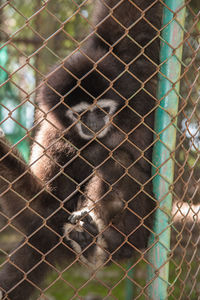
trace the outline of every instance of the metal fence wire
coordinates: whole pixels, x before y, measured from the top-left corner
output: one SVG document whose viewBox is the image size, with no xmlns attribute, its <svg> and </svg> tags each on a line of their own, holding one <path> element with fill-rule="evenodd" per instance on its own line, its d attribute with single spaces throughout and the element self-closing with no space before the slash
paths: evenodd
<svg viewBox="0 0 200 300">
<path fill-rule="evenodd" d="M 20 300 L 33 299 L 83 299 L 87 300 L 114 299 L 200 299 L 200 105 L 200 27 L 199 0 L 165 0 L 101 0 L 97 3 L 91 0 L 0 1 L 0 106 L 0 234 L 0 299 Z M 168 116 L 168 124 L 163 118 L 157 119 L 159 130 L 154 126 L 155 112 L 160 110 Z M 166 106 L 174 97 L 179 101 L 177 112 L 168 110 Z M 157 154 L 153 149 L 157 143 L 164 145 L 164 150 Z M 167 59 L 159 54 L 163 45 L 167 47 Z M 164 81 L 169 87 L 161 97 L 158 90 L 163 88 Z M 163 207 L 162 203 L 169 197 L 173 199 L 172 209 L 169 202 Z M 163 137 L 171 127 L 174 131 L 173 136 Z M 172 139 L 177 139 L 173 149 L 170 145 Z M 156 184 L 156 178 L 162 178 L 162 184 Z M 171 77 L 173 73 L 179 74 L 176 80 Z M 170 245 L 165 244 L 171 233 Z M 155 231 L 164 225 L 166 219 L 166 228 Z M 170 36 L 171 40 L 165 39 L 164 33 Z M 167 67 L 172 58 L 176 62 Z M 161 260 L 163 253 L 166 259 Z M 173 31 L 170 26 L 178 29 Z"/>
</svg>

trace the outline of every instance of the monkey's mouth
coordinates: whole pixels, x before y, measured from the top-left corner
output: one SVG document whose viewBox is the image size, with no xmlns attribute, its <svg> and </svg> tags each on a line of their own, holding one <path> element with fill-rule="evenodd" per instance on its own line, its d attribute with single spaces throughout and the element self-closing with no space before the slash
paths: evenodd
<svg viewBox="0 0 200 300">
<path fill-rule="evenodd" d="M 97 137 L 97 138 L 101 138 L 105 137 L 110 128 L 111 125 L 110 124 L 109 125 L 107 120 L 104 120 L 101 127 L 96 124 L 92 124 L 89 128 L 89 126 L 83 125 L 85 124 L 80 122 L 77 124 L 77 128 L 81 137 L 87 140 Z M 106 119 L 108 118 L 106 117 L 105 117 Z"/>
</svg>

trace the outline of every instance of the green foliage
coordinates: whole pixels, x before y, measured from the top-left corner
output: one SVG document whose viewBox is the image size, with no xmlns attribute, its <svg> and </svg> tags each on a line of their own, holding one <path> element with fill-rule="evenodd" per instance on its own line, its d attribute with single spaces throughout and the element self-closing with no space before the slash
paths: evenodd
<svg viewBox="0 0 200 300">
<path fill-rule="evenodd" d="M 4 40 L 11 38 L 17 44 L 17 49 L 11 45 L 7 46 L 11 55 L 14 50 L 16 51 L 15 56 L 34 57 L 34 64 L 37 64 L 40 71 L 46 73 L 49 65 L 52 65 L 64 58 L 74 49 L 75 49 L 85 36 L 88 31 L 89 24 L 88 21 L 91 9 L 91 5 L 90 1 L 71 1 L 67 0 L 63 5 L 63 0 L 41 2 L 40 0 L 36 2 L 28 0 L 23 2 L 17 1 L 12 1 L 12 5 L 9 4 L 2 10 L 4 34 L 6 36 L 2 36 Z"/>
</svg>

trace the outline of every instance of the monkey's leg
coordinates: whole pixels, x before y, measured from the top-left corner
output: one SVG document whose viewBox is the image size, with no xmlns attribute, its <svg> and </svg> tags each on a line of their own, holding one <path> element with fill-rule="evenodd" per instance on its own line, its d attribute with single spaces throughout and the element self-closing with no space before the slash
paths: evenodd
<svg viewBox="0 0 200 300">
<path fill-rule="evenodd" d="M 114 259 L 128 258 L 132 256 L 136 248 L 143 249 L 147 246 L 148 239 L 153 222 L 153 216 L 156 206 L 153 195 L 151 177 L 151 169 L 148 165 L 144 166 L 139 163 L 134 163 L 131 153 L 130 154 L 122 148 L 115 152 L 115 161 L 108 161 L 101 169 L 104 179 L 109 183 L 119 196 L 119 201 L 113 201 L 110 192 L 102 199 L 102 212 L 105 211 L 112 213 L 112 207 L 117 210 L 120 209 L 120 202 L 124 205 L 119 211 L 112 219 L 112 225 L 108 227 L 103 233 L 109 252 Z M 120 166 L 127 167 L 129 172 L 125 173 L 125 168 Z M 115 163 L 119 160 L 119 164 Z"/>
</svg>

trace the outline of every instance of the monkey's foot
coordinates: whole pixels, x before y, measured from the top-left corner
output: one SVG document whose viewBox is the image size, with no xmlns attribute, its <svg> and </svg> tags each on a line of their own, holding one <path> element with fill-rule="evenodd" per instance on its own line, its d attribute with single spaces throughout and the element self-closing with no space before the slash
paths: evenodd
<svg viewBox="0 0 200 300">
<path fill-rule="evenodd" d="M 72 247 L 76 253 L 80 254 L 80 259 L 85 263 L 91 267 L 96 269 L 100 265 L 103 263 L 105 255 L 104 252 L 105 243 L 103 240 L 102 236 L 98 237 L 99 233 L 98 227 L 96 223 L 93 219 L 91 215 L 87 210 L 84 209 L 79 211 L 72 213 L 68 220 L 71 223 L 66 223 L 64 226 L 64 232 L 66 237 L 71 243 Z"/>
</svg>

